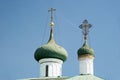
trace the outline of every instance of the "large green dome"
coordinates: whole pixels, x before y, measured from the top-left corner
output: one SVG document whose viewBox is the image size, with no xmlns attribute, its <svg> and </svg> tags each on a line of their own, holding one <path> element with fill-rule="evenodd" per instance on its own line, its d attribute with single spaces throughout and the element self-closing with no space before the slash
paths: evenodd
<svg viewBox="0 0 120 80">
<path fill-rule="evenodd" d="M 86 40 L 81 48 L 79 48 L 79 49 L 77 53 L 78 53 L 78 56 L 89 55 L 95 56 L 94 55 L 94 50 L 89 47 L 87 43 L 87 42 Z"/>
<path fill-rule="evenodd" d="M 51 28 L 50 38 L 47 44 L 44 45 L 38 48 L 35 52 L 34 56 L 37 61 L 39 61 L 41 59 L 47 58 L 51 58 L 62 59 L 60 60 L 65 61 L 67 59 L 68 55 L 66 50 L 60 46 L 56 44 L 54 40 L 53 35 L 52 29 Z"/>
</svg>

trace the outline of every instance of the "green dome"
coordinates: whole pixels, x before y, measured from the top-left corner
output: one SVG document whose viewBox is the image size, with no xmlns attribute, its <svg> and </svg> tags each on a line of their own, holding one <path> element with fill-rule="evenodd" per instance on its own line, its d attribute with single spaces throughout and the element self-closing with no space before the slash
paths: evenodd
<svg viewBox="0 0 120 80">
<path fill-rule="evenodd" d="M 87 41 L 85 41 L 83 45 L 78 51 L 78 56 L 82 56 L 87 54 L 88 55 L 93 55 L 94 57 L 94 50 L 89 47 L 87 43 Z"/>
<path fill-rule="evenodd" d="M 56 44 L 53 38 L 53 34 L 51 29 L 50 38 L 47 44 L 44 45 L 38 48 L 35 52 L 34 56 L 37 61 L 39 61 L 41 59 L 47 58 L 51 58 L 62 59 L 60 60 L 65 61 L 67 59 L 68 55 L 66 50 L 60 46 Z"/>
</svg>

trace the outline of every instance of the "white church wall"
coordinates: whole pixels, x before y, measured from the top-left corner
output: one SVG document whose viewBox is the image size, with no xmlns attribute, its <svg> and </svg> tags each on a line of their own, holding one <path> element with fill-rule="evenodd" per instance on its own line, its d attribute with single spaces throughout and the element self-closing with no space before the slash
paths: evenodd
<svg viewBox="0 0 120 80">
<path fill-rule="evenodd" d="M 93 59 L 91 58 L 80 58 L 79 60 L 80 64 L 80 68 L 79 71 L 80 69 L 80 74 L 92 74 L 93 75 L 94 74 L 93 70 L 94 72 L 93 67 Z"/>
<path fill-rule="evenodd" d="M 40 65 L 40 77 L 57 77 L 62 75 L 62 65 L 63 61 L 58 59 L 48 58 L 44 59 L 42 59 L 39 61 Z M 48 66 L 48 70 L 47 67 L 46 66 Z"/>
</svg>

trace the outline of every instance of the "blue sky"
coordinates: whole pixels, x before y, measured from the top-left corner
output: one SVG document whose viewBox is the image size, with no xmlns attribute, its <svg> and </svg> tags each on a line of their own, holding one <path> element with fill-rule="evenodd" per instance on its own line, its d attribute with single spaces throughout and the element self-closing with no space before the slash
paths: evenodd
<svg viewBox="0 0 120 80">
<path fill-rule="evenodd" d="M 41 46 L 47 42 L 49 38 L 49 28 L 50 30 L 49 24 L 50 20 L 48 10 L 52 7 L 56 9 L 54 21 L 55 23 L 55 28 L 54 26 L 55 32 L 55 39 L 58 44 L 64 47 L 67 51 L 69 55 L 69 57 L 67 61 L 63 64 L 63 76 L 74 76 L 79 74 L 79 64 L 77 58 L 77 50 L 82 46 L 83 42 L 83 38 L 81 30 L 77 27 L 84 21 L 82 20 L 86 19 L 93 25 L 91 29 L 88 37 L 88 41 L 89 45 L 93 48 L 95 52 L 94 71 L 95 75 L 99 77 L 103 77 L 106 80 L 120 80 L 120 46 L 120 1 L 118 0 L 0 0 L 0 55 L 1 53 L 0 60 L 0 80 L 14 80 L 23 78 L 38 77 L 39 77 L 39 64 L 35 61 L 34 57 L 34 53 L 36 49 L 40 46 Z"/>
</svg>

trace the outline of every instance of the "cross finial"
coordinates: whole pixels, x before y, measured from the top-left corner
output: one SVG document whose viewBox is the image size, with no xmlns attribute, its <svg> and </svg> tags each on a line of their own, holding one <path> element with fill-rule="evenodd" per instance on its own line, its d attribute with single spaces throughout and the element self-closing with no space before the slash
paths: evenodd
<svg viewBox="0 0 120 80">
<path fill-rule="evenodd" d="M 53 11 L 57 10 L 52 8 L 49 10 L 47 11 L 51 13 L 51 19 L 50 26 L 54 26 L 53 17 Z"/>
<path fill-rule="evenodd" d="M 88 39 L 87 38 L 88 32 L 89 32 L 89 28 L 93 27 L 91 26 L 93 25 L 89 24 L 87 20 L 82 21 L 84 22 L 78 27 L 83 30 L 84 31 L 82 31 L 84 36 L 84 40 Z"/>
</svg>

